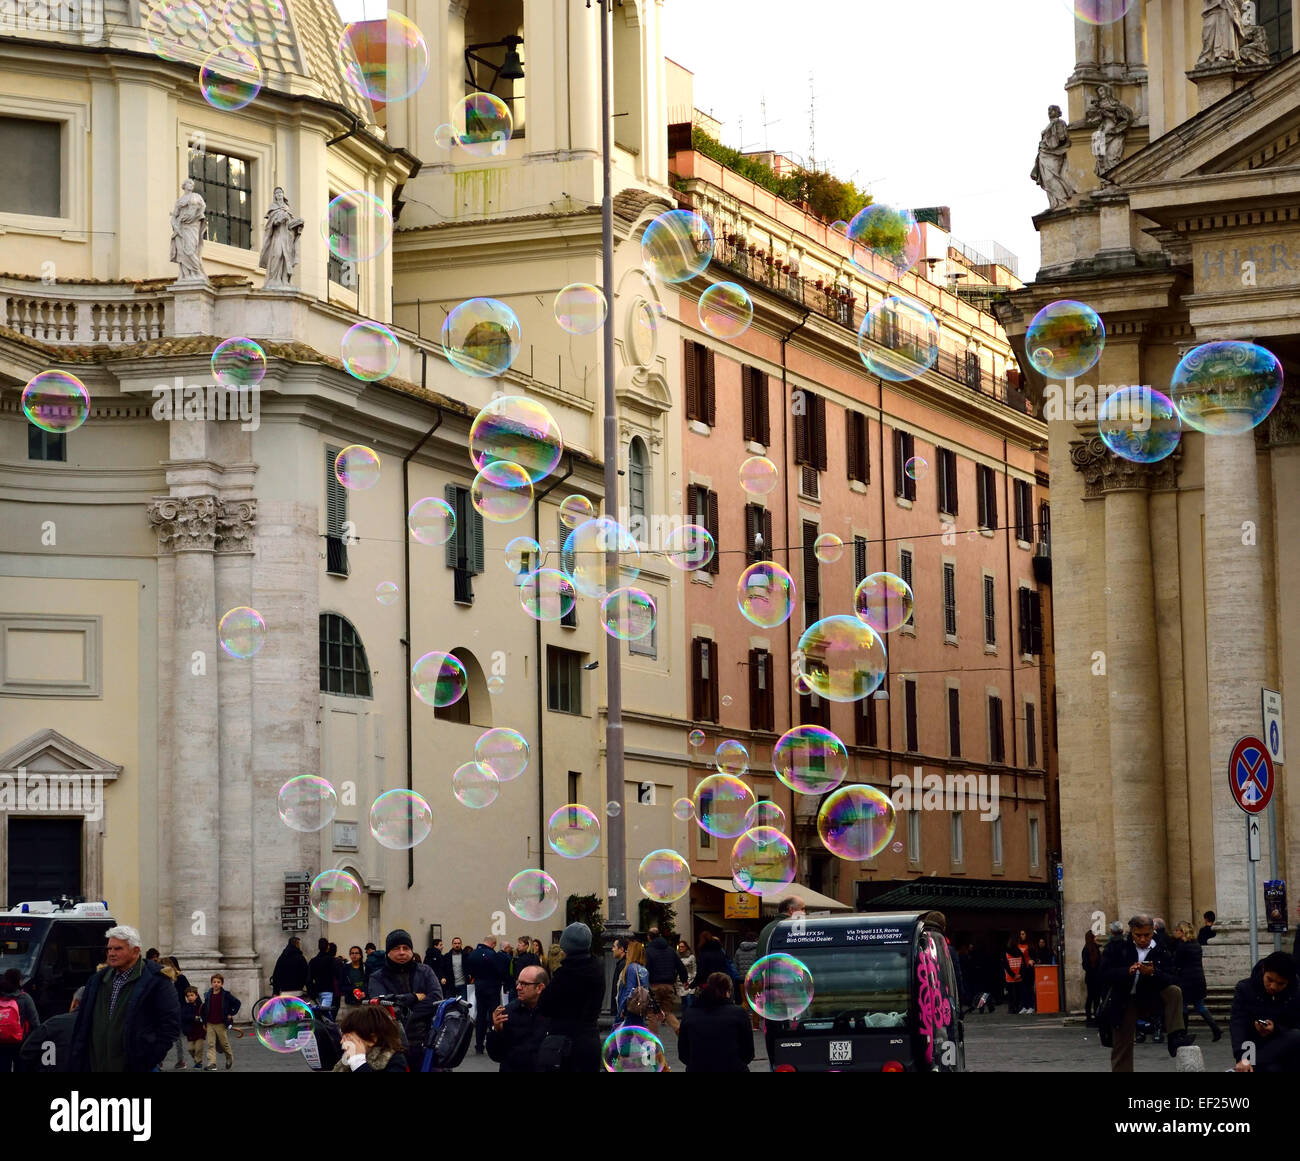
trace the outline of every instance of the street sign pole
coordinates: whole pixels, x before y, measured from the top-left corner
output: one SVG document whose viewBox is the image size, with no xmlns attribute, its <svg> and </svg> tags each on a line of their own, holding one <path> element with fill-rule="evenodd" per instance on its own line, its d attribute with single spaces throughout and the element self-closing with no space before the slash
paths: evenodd
<svg viewBox="0 0 1300 1161">
<path fill-rule="evenodd" d="M 1262 710 L 1262 738 L 1276 766 L 1284 762 L 1282 723 L 1282 703 L 1280 692 L 1263 689 L 1261 698 Z M 1280 877 L 1278 847 L 1278 825 L 1275 805 L 1270 801 L 1268 815 L 1270 854 L 1270 878 L 1277 881 Z M 1283 951 L 1283 935 L 1279 932 L 1272 932 L 1274 952 Z"/>
<path fill-rule="evenodd" d="M 1256 875 L 1257 852 L 1252 841 L 1252 827 L 1258 824 L 1253 817 L 1248 816 L 1246 820 L 1247 835 L 1249 919 L 1250 935 L 1250 962 L 1252 966 L 1258 962 L 1258 917 L 1256 895 L 1257 886 Z"/>
<path fill-rule="evenodd" d="M 1229 759 L 1229 788 L 1235 802 L 1246 815 L 1248 910 L 1250 933 L 1250 952 L 1252 966 L 1258 959 L 1258 917 L 1256 865 L 1260 859 L 1260 828 L 1259 815 L 1270 808 L 1276 784 L 1271 747 L 1259 738 L 1248 735 L 1237 740 Z M 1276 858 L 1276 841 L 1271 857 Z"/>
</svg>

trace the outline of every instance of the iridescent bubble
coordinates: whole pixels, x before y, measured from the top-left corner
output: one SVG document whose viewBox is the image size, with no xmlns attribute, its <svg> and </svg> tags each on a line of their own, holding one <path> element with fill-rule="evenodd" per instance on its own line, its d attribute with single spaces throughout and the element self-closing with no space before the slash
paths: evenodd
<svg viewBox="0 0 1300 1161">
<path fill-rule="evenodd" d="M 433 707 L 440 708 L 453 704 L 463 696 L 468 686 L 468 678 L 464 666 L 458 658 L 452 654 L 434 650 L 422 656 L 412 665 L 412 688 L 420 700 Z"/>
<path fill-rule="evenodd" d="M 804 674 L 812 691 L 820 697 L 839 702 L 855 701 L 874 692 L 883 679 L 886 668 L 886 650 L 882 638 L 869 626 L 854 616 L 836 615 L 821 620 L 808 627 L 799 639 L 798 648 L 804 657 Z"/>
<path fill-rule="evenodd" d="M 846 234 L 852 245 L 852 261 L 865 271 L 871 273 L 873 257 L 886 265 L 892 278 L 896 279 L 913 267 L 922 257 L 922 240 L 920 228 L 913 213 L 906 209 L 898 209 L 879 203 L 873 203 L 857 213 L 849 222 Z"/>
<path fill-rule="evenodd" d="M 528 922 L 538 922 L 554 914 L 559 902 L 559 891 L 554 879 L 541 869 L 526 869 L 513 876 L 507 887 L 507 900 L 509 908 L 514 915 Z"/>
<path fill-rule="evenodd" d="M 703 744 L 706 736 L 703 730 L 697 729 L 692 729 L 688 735 L 688 743 L 693 747 L 697 748 Z"/>
<path fill-rule="evenodd" d="M 757 827 L 771 827 L 781 831 L 785 830 L 787 823 L 787 818 L 783 809 L 776 803 L 769 800 L 759 800 L 750 807 L 746 815 L 746 831 L 752 830 Z"/>
<path fill-rule="evenodd" d="M 778 953 L 765 956 L 757 960 L 747 972 L 743 985 L 746 1002 L 762 1019 L 777 1022 L 794 1020 L 808 1008 L 814 996 L 813 975 L 801 960 L 786 954 Z"/>
<path fill-rule="evenodd" d="M 737 838 L 731 853 L 731 870 L 734 883 L 745 892 L 762 896 L 772 895 L 783 891 L 793 882 L 797 872 L 797 855 L 791 840 L 774 826 L 759 826 L 745 831 Z"/>
<path fill-rule="evenodd" d="M 221 13 L 222 24 L 233 40 L 246 47 L 254 47 L 273 44 L 283 39 L 287 32 L 287 18 L 280 0 L 226 0 Z"/>
<path fill-rule="evenodd" d="M 715 752 L 715 766 L 722 773 L 739 777 L 744 775 L 749 769 L 749 754 L 747 749 L 739 740 L 729 739 L 723 741 L 717 748 Z"/>
<path fill-rule="evenodd" d="M 1100 26 L 1110 24 L 1124 17 L 1129 10 L 1132 0 L 1072 0 L 1071 6 L 1077 19 L 1088 24 Z"/>
<path fill-rule="evenodd" d="M 529 536 L 520 536 L 511 539 L 506 546 L 504 556 L 508 569 L 516 575 L 522 572 L 530 572 L 541 559 L 541 545 Z"/>
<path fill-rule="evenodd" d="M 327 780 L 313 775 L 301 775 L 286 781 L 279 790 L 277 802 L 279 815 L 286 826 L 301 833 L 314 833 L 323 829 L 333 821 L 337 807 L 337 797 L 333 787 Z"/>
<path fill-rule="evenodd" d="M 381 605 L 391 606 L 398 600 L 400 593 L 398 585 L 390 581 L 385 581 L 376 586 L 376 599 Z"/>
<path fill-rule="evenodd" d="M 875 787 L 855 784 L 841 787 L 830 794 L 823 802 L 818 814 L 817 823 L 818 832 L 827 850 L 846 860 L 858 861 L 875 858 L 893 838 L 895 826 L 895 810 L 890 798 Z"/>
<path fill-rule="evenodd" d="M 641 640 L 650 635 L 654 629 L 657 612 L 655 600 L 643 590 L 633 587 L 614 589 L 602 600 L 601 615 L 603 626 L 607 635 L 621 641 Z"/>
<path fill-rule="evenodd" d="M 672 530 L 664 540 L 664 554 L 670 564 L 682 571 L 696 571 L 706 566 L 716 553 L 716 544 L 708 530 L 698 524 L 685 524 Z"/>
<path fill-rule="evenodd" d="M 350 490 L 367 490 L 375 486 L 378 482 L 381 470 L 381 462 L 379 456 L 371 448 L 361 445 L 350 445 L 340 451 L 336 457 L 334 467 L 335 475 L 341 485 Z"/>
<path fill-rule="evenodd" d="M 604 324 L 607 314 L 607 305 L 603 294 L 598 287 L 586 283 L 573 283 L 564 287 L 557 293 L 554 305 L 554 313 L 560 328 L 571 335 L 586 335 L 594 333 Z"/>
<path fill-rule="evenodd" d="M 841 784 L 848 772 L 849 756 L 843 742 L 829 729 L 819 725 L 807 724 L 794 727 L 781 736 L 773 750 L 772 763 L 779 780 L 790 789 L 800 794 L 817 795 L 833 790 Z"/>
<path fill-rule="evenodd" d="M 523 396 L 505 395 L 494 399 L 479 412 L 471 426 L 469 446 L 471 462 L 480 470 L 497 461 L 506 461 L 523 468 L 533 483 L 539 482 L 554 469 L 563 454 L 564 444 L 559 425 L 544 404 Z"/>
<path fill-rule="evenodd" d="M 897 575 L 886 572 L 877 572 L 864 577 L 855 590 L 854 605 L 857 618 L 879 634 L 890 633 L 906 625 L 912 617 L 914 606 L 914 595 L 909 585 Z"/>
<path fill-rule="evenodd" d="M 725 707 L 730 706 L 734 700 L 731 695 L 724 695 L 721 699 L 721 704 Z"/>
<path fill-rule="evenodd" d="M 258 1040 L 267 1049 L 282 1055 L 297 1052 L 314 1039 L 314 1017 L 310 1005 L 300 998 L 277 995 L 270 998 L 255 1012 L 254 1029 Z"/>
<path fill-rule="evenodd" d="M 487 729 L 478 739 L 475 746 L 475 761 L 492 769 L 502 783 L 515 780 L 526 770 L 529 761 L 530 747 L 523 735 L 514 729 L 503 727 Z"/>
<path fill-rule="evenodd" d="M 767 495 L 776 487 L 780 475 L 774 462 L 765 456 L 751 456 L 742 463 L 739 473 L 739 481 L 743 490 L 752 495 Z"/>
<path fill-rule="evenodd" d="M 52 370 L 38 374 L 27 383 L 22 394 L 21 403 L 25 416 L 35 426 L 50 433 L 66 433 L 78 429 L 89 416 L 90 398 L 89 393 L 81 381 L 72 375 L 61 371 Z"/>
<path fill-rule="evenodd" d="M 642 263 L 659 282 L 672 283 L 687 281 L 706 271 L 712 256 L 714 241 L 713 234 L 708 224 L 697 214 L 688 210 L 672 210 L 658 216 L 647 226 L 642 238 Z"/>
<path fill-rule="evenodd" d="M 1239 434 L 1256 428 L 1274 409 L 1283 391 L 1283 371 L 1281 363 L 1271 351 L 1253 343 L 1237 341 L 1220 341 L 1200 345 L 1185 355 L 1174 372 L 1170 395 L 1183 424 L 1209 435 Z"/>
<path fill-rule="evenodd" d="M 619 816 L 622 811 L 621 803 L 611 800 L 606 803 L 606 815 L 611 818 Z"/>
<path fill-rule="evenodd" d="M 181 61 L 185 52 L 196 52 L 208 43 L 209 23 L 202 6 L 194 0 L 165 0 L 151 8 L 145 20 L 144 27 L 149 44 L 153 52 L 163 60 Z"/>
<path fill-rule="evenodd" d="M 311 910 L 322 920 L 328 923 L 343 923 L 349 921 L 359 912 L 363 897 L 360 885 L 352 875 L 342 870 L 327 870 L 317 875 L 310 884 L 309 895 Z"/>
<path fill-rule="evenodd" d="M 426 800 L 419 793 L 404 789 L 394 789 L 377 796 L 369 812 L 369 825 L 372 836 L 384 847 L 394 850 L 411 849 L 428 837 L 432 829 L 432 811 Z"/>
<path fill-rule="evenodd" d="M 625 1024 L 613 1030 L 606 1038 L 602 1047 L 602 1059 L 605 1071 L 623 1073 L 649 1073 L 670 1071 L 662 1043 L 656 1035 L 643 1026 L 631 1024 Z"/>
<path fill-rule="evenodd" d="M 505 687 L 505 681 L 504 677 L 498 674 L 494 674 L 487 678 L 486 685 L 489 693 L 494 695 L 502 692 Z"/>
<path fill-rule="evenodd" d="M 377 197 L 365 191 L 351 190 L 338 195 L 330 201 L 320 222 L 321 235 L 326 242 L 329 250 L 339 261 L 349 265 L 371 260 L 385 251 L 392 241 L 393 225 L 390 211 Z"/>
<path fill-rule="evenodd" d="M 456 520 L 454 510 L 444 500 L 434 497 L 424 497 L 413 504 L 408 514 L 408 528 L 412 536 L 420 543 L 432 546 L 444 545 L 455 534 Z"/>
<path fill-rule="evenodd" d="M 391 375 L 397 366 L 400 350 L 398 340 L 386 326 L 372 321 L 365 321 L 354 325 L 345 333 L 341 345 L 341 354 L 344 367 L 353 377 L 366 382 L 379 381 Z"/>
<path fill-rule="evenodd" d="M 900 382 L 916 378 L 934 365 L 938 356 L 938 327 L 932 313 L 922 305 L 892 295 L 873 306 L 864 317 L 857 338 L 860 357 L 870 372 L 887 381 Z"/>
<path fill-rule="evenodd" d="M 1169 456 L 1181 439 L 1181 421 L 1174 403 L 1161 393 L 1146 386 L 1127 386 L 1109 395 L 1097 411 L 1098 433 L 1107 446 L 1118 456 L 1136 463 L 1155 463 Z"/>
<path fill-rule="evenodd" d="M 890 847 L 891 851 L 896 854 L 901 854 L 905 848 L 901 841 L 894 841 Z"/>
<path fill-rule="evenodd" d="M 717 773 L 704 778 L 696 788 L 693 798 L 696 819 L 702 829 L 717 837 L 734 838 L 744 832 L 747 812 L 755 800 L 752 791 L 740 778 L 729 774 Z"/>
<path fill-rule="evenodd" d="M 442 123 L 435 128 L 433 139 L 436 147 L 442 149 L 453 149 L 458 143 L 455 128 L 449 123 Z"/>
<path fill-rule="evenodd" d="M 557 622 L 572 612 L 576 599 L 576 593 L 571 579 L 564 573 L 555 569 L 544 568 L 535 570 L 524 577 L 519 587 L 520 602 L 526 612 L 536 620 L 544 622 Z"/>
<path fill-rule="evenodd" d="M 709 333 L 720 339 L 729 340 L 737 338 L 749 328 L 753 320 L 754 308 L 750 297 L 743 287 L 733 282 L 722 282 L 710 286 L 701 294 L 698 307 L 700 323 Z"/>
<path fill-rule="evenodd" d="M 793 610 L 795 598 L 795 584 L 789 573 L 780 565 L 770 561 L 760 561 L 746 568 L 739 579 L 737 587 L 737 601 L 740 612 L 751 623 L 762 628 L 775 628 L 788 620 Z"/>
<path fill-rule="evenodd" d="M 904 466 L 904 473 L 909 479 L 918 480 L 922 478 L 928 469 L 928 463 L 924 457 L 919 456 L 915 456 L 906 460 Z"/>
<path fill-rule="evenodd" d="M 1060 300 L 1043 307 L 1033 318 L 1026 332 L 1025 348 L 1034 367 L 1043 375 L 1055 381 L 1080 376 L 1098 362 L 1105 345 L 1105 328 L 1097 312 L 1084 303 L 1072 300 Z"/>
<path fill-rule="evenodd" d="M 823 532 L 816 537 L 813 548 L 814 555 L 819 562 L 828 564 L 835 563 L 841 558 L 844 548 L 844 543 L 841 537 L 835 533 Z"/>
<path fill-rule="evenodd" d="M 500 781 L 494 770 L 479 762 L 467 762 L 458 767 L 452 776 L 452 790 L 457 800 L 463 805 L 471 809 L 482 809 L 492 804 L 498 798 Z"/>
<path fill-rule="evenodd" d="M 559 519 L 562 525 L 570 530 L 575 529 L 581 524 L 595 517 L 596 509 L 591 500 L 582 494 L 573 494 L 566 497 L 561 503 L 559 509 Z"/>
<path fill-rule="evenodd" d="M 525 516 L 533 504 L 533 486 L 526 469 L 508 461 L 500 460 L 489 464 L 477 473 L 471 485 L 470 498 L 473 506 L 485 519 L 495 523 L 511 523 Z"/>
<path fill-rule="evenodd" d="M 257 97 L 265 80 L 265 74 L 259 58 L 248 49 L 233 43 L 229 43 L 208 54 L 200 65 L 199 84 L 201 95 L 210 106 L 221 111 L 234 111 L 245 107 Z"/>
<path fill-rule="evenodd" d="M 552 813 L 548 821 L 547 841 L 553 851 L 566 859 L 576 859 L 586 857 L 595 851 L 600 844 L 601 828 L 598 818 L 594 812 L 583 805 L 570 803 L 559 808 Z"/>
<path fill-rule="evenodd" d="M 843 234 L 847 234 L 848 222 L 842 219 L 836 219 L 829 227 L 832 232 Z"/>
<path fill-rule="evenodd" d="M 561 564 L 565 573 L 571 577 L 577 590 L 587 596 L 603 598 L 608 591 L 629 585 L 640 573 L 640 552 L 635 538 L 611 517 L 601 517 L 581 523 L 566 538 L 561 555 Z M 618 573 L 614 578 L 607 577 L 607 553 L 612 550 L 617 553 Z"/>
<path fill-rule="evenodd" d="M 515 312 L 503 302 L 489 298 L 478 298 L 465 301 L 456 306 L 443 321 L 440 338 L 442 348 L 449 361 L 461 372 L 476 377 L 495 377 L 503 374 L 513 364 L 521 348 L 521 328 Z"/>
<path fill-rule="evenodd" d="M 213 351 L 210 362 L 210 369 L 217 383 L 223 387 L 236 390 L 254 387 L 261 383 L 266 371 L 266 359 L 262 347 L 254 340 L 242 337 L 234 337 L 223 341 Z"/>
<path fill-rule="evenodd" d="M 356 92 L 377 104 L 389 104 L 409 98 L 421 87 L 429 72 L 429 52 L 423 36 L 415 23 L 398 13 L 390 11 L 384 19 L 366 20 L 347 24 L 338 46 L 338 58 L 343 64 L 347 81 Z"/>
<path fill-rule="evenodd" d="M 649 853 L 640 861 L 636 878 L 644 896 L 656 902 L 670 903 L 686 895 L 690 891 L 691 875 L 689 864 L 680 854 L 670 849 L 659 849 Z"/>
<path fill-rule="evenodd" d="M 673 814 L 679 820 L 684 821 L 688 821 L 694 818 L 695 807 L 693 801 L 687 797 L 681 797 L 676 799 L 673 805 Z"/>
<path fill-rule="evenodd" d="M 265 621 L 257 610 L 243 605 L 230 610 L 221 617 L 218 628 L 219 642 L 223 651 L 231 657 L 242 660 L 252 658 L 263 646 L 267 632 Z"/>
<path fill-rule="evenodd" d="M 502 100 L 489 92 L 475 92 L 464 97 L 453 106 L 451 120 L 458 144 L 473 156 L 484 158 L 504 156 L 513 131 L 513 121 L 509 106 Z"/>
</svg>

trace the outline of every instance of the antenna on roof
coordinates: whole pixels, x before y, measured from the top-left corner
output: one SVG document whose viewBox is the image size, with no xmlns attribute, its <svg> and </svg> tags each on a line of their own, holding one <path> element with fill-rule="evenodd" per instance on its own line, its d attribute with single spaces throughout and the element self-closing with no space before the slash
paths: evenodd
<svg viewBox="0 0 1300 1161">
<path fill-rule="evenodd" d="M 810 71 L 809 77 L 810 87 L 809 122 L 809 166 L 810 170 L 816 171 L 815 138 L 815 81 L 814 74 Z"/>
</svg>

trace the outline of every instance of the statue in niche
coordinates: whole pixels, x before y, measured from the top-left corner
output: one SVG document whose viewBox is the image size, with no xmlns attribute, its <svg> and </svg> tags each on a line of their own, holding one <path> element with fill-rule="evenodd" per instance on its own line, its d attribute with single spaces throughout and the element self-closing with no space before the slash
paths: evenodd
<svg viewBox="0 0 1300 1161">
<path fill-rule="evenodd" d="M 1049 198 L 1049 209 L 1055 210 L 1063 207 L 1078 192 L 1066 175 L 1066 164 L 1069 141 L 1068 128 L 1062 118 L 1062 112 L 1059 106 L 1051 105 L 1048 110 L 1049 124 L 1041 133 L 1036 160 L 1030 175 L 1031 179 L 1042 188 Z"/>
<path fill-rule="evenodd" d="M 263 236 L 258 265 L 266 270 L 265 289 L 290 288 L 293 271 L 299 262 L 299 242 L 305 221 L 294 216 L 282 187 L 275 187 L 272 204 L 265 215 Z"/>
<path fill-rule="evenodd" d="M 1242 36 L 1241 19 L 1236 0 L 1203 0 L 1202 18 L 1203 22 L 1202 52 L 1197 61 L 1197 68 L 1241 61 Z"/>
<path fill-rule="evenodd" d="M 1241 15 L 1239 26 L 1242 36 L 1241 59 L 1244 64 L 1255 65 L 1268 65 L 1272 63 L 1267 31 L 1257 24 L 1257 11 L 1256 0 L 1243 0 L 1240 11 Z"/>
<path fill-rule="evenodd" d="M 188 178 L 183 181 L 181 195 L 174 204 L 171 216 L 171 230 L 170 261 L 177 264 L 179 268 L 178 282 L 208 282 L 202 266 L 202 250 L 206 229 L 206 203 L 202 196 L 195 192 L 195 182 Z"/>
<path fill-rule="evenodd" d="M 1133 110 L 1115 97 L 1110 85 L 1102 84 L 1097 86 L 1097 98 L 1088 104 L 1085 116 L 1086 123 L 1094 128 L 1091 140 L 1091 150 L 1096 162 L 1095 173 L 1105 181 L 1105 175 L 1118 164 L 1122 157 L 1127 132 L 1136 115 Z"/>
</svg>

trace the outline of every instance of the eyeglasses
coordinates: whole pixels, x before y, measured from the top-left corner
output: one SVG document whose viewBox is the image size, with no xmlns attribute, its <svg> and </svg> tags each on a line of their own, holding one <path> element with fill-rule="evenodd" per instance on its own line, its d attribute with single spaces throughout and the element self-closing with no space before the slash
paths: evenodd
<svg viewBox="0 0 1300 1161">
<path fill-rule="evenodd" d="M 520 980 L 516 982 L 517 988 L 528 987 L 536 987 L 540 986 L 540 981 L 524 981 Z"/>
</svg>

